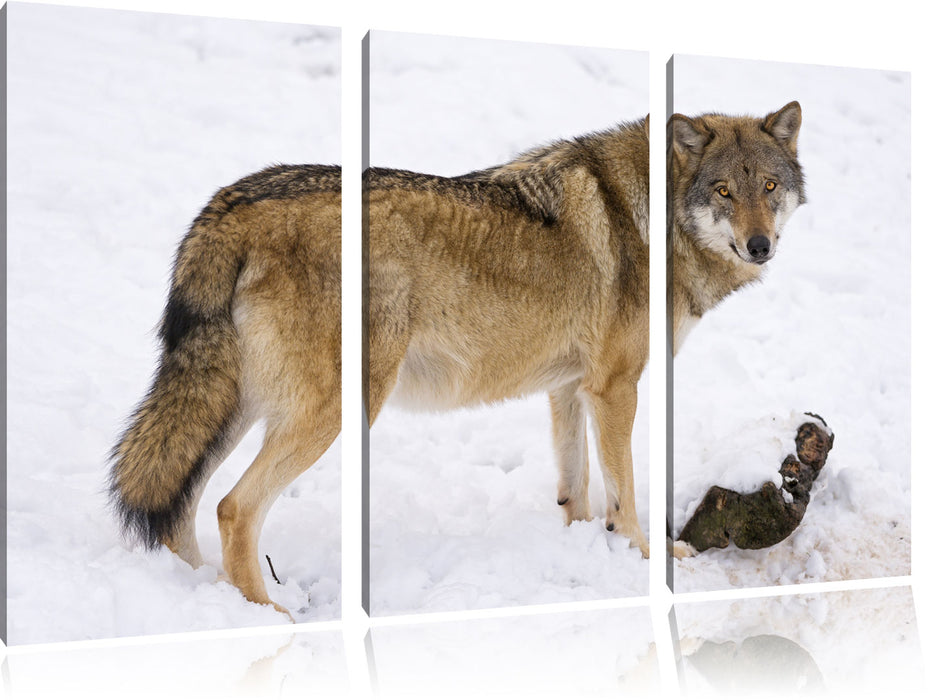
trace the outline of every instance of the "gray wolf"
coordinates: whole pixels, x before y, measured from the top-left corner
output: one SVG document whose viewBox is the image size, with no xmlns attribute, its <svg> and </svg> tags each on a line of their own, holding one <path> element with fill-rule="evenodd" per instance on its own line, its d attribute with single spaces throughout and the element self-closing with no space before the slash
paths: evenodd
<svg viewBox="0 0 936 700">
<path fill-rule="evenodd" d="M 159 329 L 163 350 L 152 385 L 111 454 L 110 494 L 124 530 L 150 548 L 164 544 L 195 568 L 202 563 L 194 528 L 195 510 L 208 479 L 256 420 L 266 420 L 265 437 L 259 454 L 217 509 L 225 573 L 251 602 L 270 604 L 259 566 L 257 542 L 265 515 L 279 492 L 319 458 L 339 433 L 341 405 L 340 273 L 341 173 L 335 166 L 274 166 L 219 191 L 194 222 L 178 248 L 168 299 Z"/>
<path fill-rule="evenodd" d="M 668 122 L 667 207 L 668 305 L 673 355 L 678 351 L 690 329 L 703 315 L 731 293 L 759 279 L 764 265 L 775 255 L 783 227 L 795 209 L 806 201 L 802 169 L 797 158 L 797 139 L 801 123 L 801 106 L 795 101 L 762 118 L 706 114 L 693 118 L 674 113 Z"/>
<path fill-rule="evenodd" d="M 370 169 L 365 173 L 367 302 L 366 413 L 372 425 L 388 398 L 410 409 L 439 410 L 489 403 L 546 391 L 551 405 L 552 437 L 559 470 L 558 500 L 567 522 L 590 519 L 586 416 L 592 416 L 606 495 L 606 528 L 626 537 L 647 556 L 648 544 L 636 514 L 631 435 L 637 403 L 637 383 L 648 357 L 649 295 L 648 219 L 649 201 L 648 119 L 533 150 L 503 165 L 450 178 L 386 169 Z"/>
<path fill-rule="evenodd" d="M 762 118 L 705 114 L 692 118 L 676 113 L 669 119 L 667 135 L 667 290 L 671 354 L 676 355 L 690 330 L 701 317 L 733 292 L 759 280 L 765 265 L 776 253 L 784 225 L 795 210 L 806 201 L 803 172 L 797 156 L 797 141 L 802 119 L 800 103 L 794 101 Z M 678 541 L 672 545 L 672 553 L 679 558 L 697 553 L 689 544 Z"/>
<path fill-rule="evenodd" d="M 590 519 L 585 415 L 593 415 L 607 496 L 607 528 L 625 536 L 646 555 L 647 544 L 636 515 L 630 439 L 637 399 L 636 385 L 646 362 L 648 343 L 648 124 L 646 120 L 534 150 L 504 165 L 451 178 L 374 168 L 364 174 L 366 303 L 365 408 L 371 425 L 390 394 L 411 407 L 440 409 L 498 401 L 536 391 L 549 392 L 559 477 L 558 500 L 567 520 Z M 258 561 L 257 540 L 267 510 L 285 486 L 316 461 L 339 432 L 340 415 L 340 170 L 319 166 L 282 166 L 258 173 L 220 191 L 193 224 L 180 246 L 161 328 L 163 352 L 154 381 L 112 453 L 111 497 L 126 531 L 152 548 L 164 544 L 194 566 L 201 562 L 194 531 L 194 513 L 206 481 L 254 421 L 267 420 L 262 452 L 218 507 L 224 569 L 231 582 L 252 602 L 270 604 Z"/>
</svg>

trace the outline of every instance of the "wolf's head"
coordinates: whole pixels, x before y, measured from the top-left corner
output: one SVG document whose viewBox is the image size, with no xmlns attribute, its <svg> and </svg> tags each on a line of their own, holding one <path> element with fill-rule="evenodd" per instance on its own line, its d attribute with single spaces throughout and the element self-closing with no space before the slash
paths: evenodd
<svg viewBox="0 0 936 700">
<path fill-rule="evenodd" d="M 805 199 L 803 175 L 797 159 L 797 139 L 801 122 L 801 107 L 794 101 L 761 119 L 708 114 L 693 118 L 674 113 L 668 122 L 669 200 L 675 222 L 701 245 L 731 260 L 761 265 L 773 257 L 783 227 L 790 215 Z"/>
</svg>

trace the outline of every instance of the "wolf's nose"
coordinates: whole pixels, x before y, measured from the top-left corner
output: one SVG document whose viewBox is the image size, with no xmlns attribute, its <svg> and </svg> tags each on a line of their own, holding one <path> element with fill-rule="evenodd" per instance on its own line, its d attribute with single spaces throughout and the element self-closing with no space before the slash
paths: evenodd
<svg viewBox="0 0 936 700">
<path fill-rule="evenodd" d="M 758 235 L 753 237 L 748 241 L 747 246 L 748 251 L 753 258 L 757 260 L 765 258 L 770 253 L 770 241 L 765 235 Z"/>
</svg>

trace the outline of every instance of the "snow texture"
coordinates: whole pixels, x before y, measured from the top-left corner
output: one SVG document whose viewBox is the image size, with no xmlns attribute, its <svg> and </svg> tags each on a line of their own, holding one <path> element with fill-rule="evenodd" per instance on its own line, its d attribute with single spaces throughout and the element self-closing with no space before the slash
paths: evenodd
<svg viewBox="0 0 936 700">
<path fill-rule="evenodd" d="M 7 246 L 9 642 L 19 644 L 274 624 L 286 619 L 270 608 L 249 604 L 232 585 L 217 582 L 221 559 L 214 508 L 256 454 L 263 431 L 254 430 L 209 483 L 196 524 L 207 564 L 195 571 L 167 551 L 145 552 L 122 541 L 106 504 L 106 457 L 130 412 L 146 391 L 156 360 L 155 330 L 164 303 L 172 256 L 190 222 L 217 189 L 275 162 L 340 162 L 339 31 L 331 28 L 15 4 L 9 5 L 9 209 Z M 337 442 L 317 466 L 292 484 L 272 508 L 261 541 L 261 553 L 270 555 L 283 586 L 266 577 L 273 596 L 300 621 L 335 619 L 340 612 L 340 462 Z"/>
<path fill-rule="evenodd" d="M 904 575 L 910 573 L 910 102 L 909 73 L 679 56 L 674 65 L 674 110 L 688 115 L 709 112 L 763 116 L 793 100 L 799 101 L 804 115 L 797 148 L 805 172 L 808 203 L 792 214 L 762 283 L 742 290 L 708 313 L 689 335 L 674 362 L 674 527 L 677 534 L 711 485 L 751 492 L 766 480 L 780 484 L 776 473 L 790 448 L 803 410 L 823 416 L 836 438 L 800 527 L 786 540 L 765 551 L 713 550 L 675 564 L 675 592 Z"/>
<path fill-rule="evenodd" d="M 631 596 L 648 593 L 648 564 L 626 539 L 604 530 L 604 493 L 596 454 L 589 455 L 592 472 L 590 498 L 595 519 L 566 527 L 556 500 L 557 471 L 554 460 L 547 395 L 540 394 L 496 405 L 441 414 L 407 413 L 389 404 L 380 414 L 370 434 L 370 581 L 372 614 L 470 609 Z M 646 54 L 614 50 L 375 32 L 370 34 L 370 165 L 452 176 L 501 163 L 532 147 L 642 118 L 648 113 L 648 59 Z M 643 380 L 633 438 L 639 519 L 648 530 L 648 452 L 647 389 Z"/>
</svg>

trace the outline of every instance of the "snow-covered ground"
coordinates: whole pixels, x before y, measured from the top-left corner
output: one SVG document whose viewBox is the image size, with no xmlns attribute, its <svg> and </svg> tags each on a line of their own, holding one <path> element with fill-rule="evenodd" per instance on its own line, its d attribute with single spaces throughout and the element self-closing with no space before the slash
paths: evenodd
<svg viewBox="0 0 936 700">
<path fill-rule="evenodd" d="M 804 111 L 798 152 L 805 171 L 808 203 L 792 215 L 762 284 L 742 290 L 706 316 L 690 334 L 674 363 L 674 528 L 681 528 L 712 484 L 747 492 L 774 478 L 798 425 L 797 414 L 806 410 L 823 416 L 835 434 L 835 443 L 802 522 L 790 538 L 765 551 L 713 550 L 675 564 L 676 592 L 900 575 L 910 574 L 910 80 L 906 73 L 678 56 L 674 68 L 674 110 L 690 115 L 708 111 L 764 115 L 796 99 Z"/>
<path fill-rule="evenodd" d="M 106 457 L 129 412 L 146 390 L 156 361 L 155 329 L 164 303 L 171 258 L 186 228 L 217 188 L 275 162 L 340 162 L 339 30 L 330 28 L 15 4 L 9 5 L 9 210 L 7 248 L 8 548 L 9 641 L 17 644 L 282 623 L 282 615 L 249 603 L 230 585 L 216 582 L 221 559 L 214 508 L 257 452 L 260 432 L 253 432 L 210 482 L 197 523 L 207 564 L 196 572 L 166 551 L 148 554 L 121 541 L 105 503 Z M 260 542 L 285 586 L 267 583 L 298 620 L 335 619 L 340 611 L 340 463 L 337 443 L 318 465 L 294 483 L 272 509 Z"/>
<path fill-rule="evenodd" d="M 647 594 L 649 565 L 624 539 L 606 531 L 600 518 L 566 527 L 556 500 L 557 470 L 552 452 L 548 400 L 544 394 L 493 406 L 442 414 L 409 414 L 390 405 L 379 415 L 370 435 L 370 564 L 371 612 L 377 614 L 482 608 Z M 610 127 L 619 122 L 641 118 L 648 112 L 648 59 L 646 54 L 598 49 L 375 32 L 370 35 L 370 164 L 452 176 L 499 163 L 537 145 Z M 648 445 L 646 387 L 643 381 L 634 435 L 638 515 L 648 529 Z M 597 459 L 592 453 L 592 512 L 604 513 L 604 499 Z"/>
</svg>

